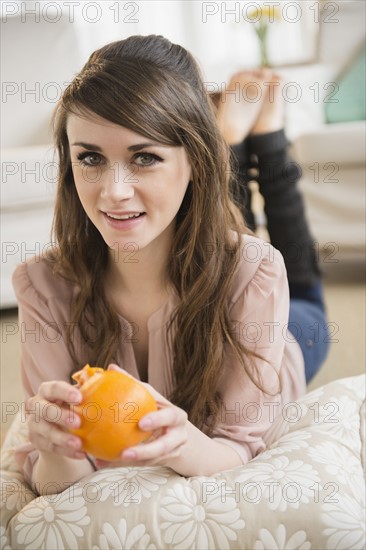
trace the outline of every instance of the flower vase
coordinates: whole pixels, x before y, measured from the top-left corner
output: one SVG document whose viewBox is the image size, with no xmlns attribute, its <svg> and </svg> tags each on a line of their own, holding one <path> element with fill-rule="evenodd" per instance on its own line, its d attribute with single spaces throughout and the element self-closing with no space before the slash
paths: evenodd
<svg viewBox="0 0 366 550">
<path fill-rule="evenodd" d="M 260 52 L 260 67 L 263 68 L 270 67 L 269 58 L 268 60 L 267 43 L 267 34 L 268 26 L 265 24 L 261 24 L 255 29 L 259 40 Z"/>
</svg>

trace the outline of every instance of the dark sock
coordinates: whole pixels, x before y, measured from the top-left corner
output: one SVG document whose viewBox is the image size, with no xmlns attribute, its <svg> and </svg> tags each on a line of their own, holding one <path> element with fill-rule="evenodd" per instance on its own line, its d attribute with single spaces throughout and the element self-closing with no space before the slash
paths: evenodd
<svg viewBox="0 0 366 550">
<path fill-rule="evenodd" d="M 248 184 L 250 180 L 249 171 L 251 167 L 249 156 L 247 150 L 247 141 L 243 139 L 243 142 L 237 145 L 231 146 L 232 158 L 232 163 L 233 171 L 236 175 L 236 181 L 233 189 L 234 198 L 241 211 L 246 224 L 252 231 L 256 230 L 255 218 L 251 208 L 252 194 Z"/>
<path fill-rule="evenodd" d="M 296 163 L 292 162 L 287 153 L 287 140 L 283 130 L 266 135 L 257 135 L 248 137 L 248 151 L 256 154 L 257 160 L 259 190 L 265 201 L 264 211 L 267 219 L 267 228 L 270 238 L 271 244 L 283 254 L 290 286 L 295 285 L 313 286 L 318 282 L 322 275 L 314 245 L 306 218 L 303 200 L 297 185 L 297 182 L 301 176 L 301 169 Z"/>
</svg>

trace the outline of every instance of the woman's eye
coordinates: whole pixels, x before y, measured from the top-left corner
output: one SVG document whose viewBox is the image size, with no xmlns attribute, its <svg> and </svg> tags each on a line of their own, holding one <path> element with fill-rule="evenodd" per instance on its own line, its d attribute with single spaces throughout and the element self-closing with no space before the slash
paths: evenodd
<svg viewBox="0 0 366 550">
<path fill-rule="evenodd" d="M 82 153 L 77 157 L 81 164 L 88 166 L 99 166 L 101 162 L 101 159 L 100 155 L 93 153 Z"/>
<path fill-rule="evenodd" d="M 135 163 L 139 166 L 151 166 L 159 162 L 163 160 L 158 156 L 154 154 L 150 153 L 138 153 L 135 157 Z"/>
</svg>

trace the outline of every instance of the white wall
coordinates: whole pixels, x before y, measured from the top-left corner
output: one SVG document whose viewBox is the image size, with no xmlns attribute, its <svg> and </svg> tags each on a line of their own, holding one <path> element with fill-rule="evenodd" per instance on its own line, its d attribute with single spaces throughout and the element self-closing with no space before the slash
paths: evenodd
<svg viewBox="0 0 366 550">
<path fill-rule="evenodd" d="M 108 1 L 99 2 L 100 10 L 94 9 L 91 2 L 84 2 L 84 11 L 80 9 L 76 10 L 76 22 L 79 27 L 83 42 L 85 57 L 94 49 L 110 41 L 119 39 L 134 34 L 161 34 L 187 48 L 197 57 L 208 80 L 226 79 L 229 73 L 242 68 L 255 67 L 259 62 L 259 51 L 257 38 L 252 24 L 247 16 L 251 8 L 262 5 L 263 2 L 242 1 L 164 0 L 147 0 L 122 2 Z M 282 15 L 281 19 L 269 24 L 268 42 L 272 63 L 282 64 L 306 61 L 314 58 L 317 30 L 315 10 L 311 8 L 313 1 L 272 1 L 263 3 L 276 6 Z M 95 22 L 90 21 L 95 18 Z"/>
</svg>

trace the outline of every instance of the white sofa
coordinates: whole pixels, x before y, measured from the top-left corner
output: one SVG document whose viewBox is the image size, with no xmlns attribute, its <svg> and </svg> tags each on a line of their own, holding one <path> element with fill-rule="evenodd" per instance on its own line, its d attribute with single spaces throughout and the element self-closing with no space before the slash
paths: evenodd
<svg viewBox="0 0 366 550">
<path fill-rule="evenodd" d="M 298 185 L 303 194 L 309 222 L 322 259 L 325 272 L 334 266 L 339 267 L 341 262 L 346 263 L 365 260 L 366 237 L 365 232 L 365 170 L 366 128 L 365 121 L 326 124 L 326 103 L 337 98 L 337 91 L 333 84 L 344 74 L 362 49 L 365 42 L 365 32 L 366 2 L 355 0 L 339 0 L 338 2 L 328 3 L 328 8 L 320 18 L 318 53 L 316 63 L 300 67 L 288 68 L 282 71 L 287 81 L 299 84 L 302 93 L 300 101 L 287 103 L 287 116 L 286 131 L 292 143 L 292 157 L 300 166 L 303 175 Z M 337 6 L 337 12 L 331 16 L 329 8 L 333 11 Z"/>
<path fill-rule="evenodd" d="M 27 431 L 21 411 L 16 416 L 1 451 L 1 549 L 42 549 L 46 550 L 83 549 L 191 549 L 196 550 L 237 549 L 273 550 L 278 549 L 297 549 L 362 550 L 366 543 L 365 512 L 365 375 L 332 382 L 315 390 L 296 402 L 288 404 L 274 422 L 265 437 L 267 449 L 247 464 L 209 477 L 181 477 L 168 468 L 156 467 L 103 469 L 94 473 L 56 494 L 55 485 L 50 484 L 48 496 L 38 497 L 25 482 L 14 458 L 14 447 L 27 441 Z"/>
<path fill-rule="evenodd" d="M 304 197 L 310 225 L 321 256 L 325 272 L 338 264 L 355 262 L 365 260 L 365 182 L 365 170 L 366 130 L 364 122 L 352 122 L 348 123 L 323 125 L 315 130 L 305 133 L 294 140 L 292 151 L 293 157 L 302 167 L 302 178 L 299 185 Z"/>
</svg>

